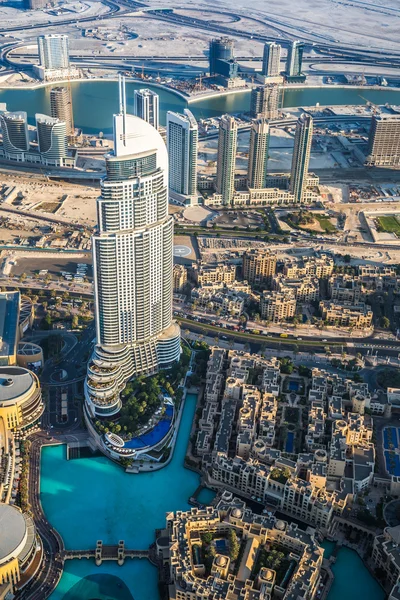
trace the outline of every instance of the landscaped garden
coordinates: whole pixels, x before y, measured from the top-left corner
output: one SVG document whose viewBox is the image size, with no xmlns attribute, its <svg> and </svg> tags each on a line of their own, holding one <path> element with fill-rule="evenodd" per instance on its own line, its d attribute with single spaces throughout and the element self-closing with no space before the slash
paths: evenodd
<svg viewBox="0 0 400 600">
<path fill-rule="evenodd" d="M 225 555 L 229 557 L 234 567 L 235 567 L 235 561 L 238 561 L 241 545 L 239 540 L 235 531 L 231 527 L 225 537 L 220 531 L 209 531 L 202 533 L 200 537 L 201 543 L 201 547 L 194 543 L 193 551 L 194 555 L 193 557 L 195 564 L 204 564 L 205 568 L 205 577 L 210 576 L 211 568 L 215 555 L 220 554 Z"/>
<path fill-rule="evenodd" d="M 290 567 L 291 563 L 290 559 L 288 557 L 288 550 L 278 545 L 274 545 L 269 548 L 271 549 L 262 548 L 259 553 L 257 559 L 252 575 L 256 577 L 262 568 L 267 568 L 276 571 L 276 585 L 281 585 Z"/>
<path fill-rule="evenodd" d="M 140 376 L 128 382 L 121 394 L 122 407 L 120 412 L 113 421 L 96 421 L 95 426 L 100 433 L 106 433 L 111 432 L 119 435 L 124 439 L 131 439 L 164 404 L 164 393 L 168 394 L 174 401 L 175 407 L 178 408 L 183 395 L 183 389 L 178 386 L 186 373 L 191 354 L 191 350 L 184 345 L 180 361 L 167 371 L 162 371 L 156 375 L 148 377 Z M 163 415 L 164 407 L 158 415 L 161 419 Z"/>
<path fill-rule="evenodd" d="M 376 224 L 378 232 L 394 233 L 398 237 L 400 237 L 400 224 L 399 217 L 394 215 L 388 216 L 381 216 L 376 218 Z"/>
</svg>

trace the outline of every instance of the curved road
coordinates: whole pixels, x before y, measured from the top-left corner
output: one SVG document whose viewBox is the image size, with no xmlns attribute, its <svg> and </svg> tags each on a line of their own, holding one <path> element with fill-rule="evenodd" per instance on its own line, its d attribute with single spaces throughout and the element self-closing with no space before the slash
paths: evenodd
<svg viewBox="0 0 400 600">
<path fill-rule="evenodd" d="M 31 582 L 22 590 L 16 596 L 17 600 L 43 600 L 48 597 L 53 592 L 61 577 L 63 570 L 63 561 L 62 556 L 64 549 L 64 545 L 61 537 L 46 519 L 40 501 L 40 463 L 41 449 L 43 445 L 55 444 L 60 443 L 43 433 L 37 433 L 30 438 L 31 442 L 29 477 L 29 501 L 36 528 L 42 540 L 44 550 L 44 554 L 42 566 L 39 572 Z"/>
</svg>

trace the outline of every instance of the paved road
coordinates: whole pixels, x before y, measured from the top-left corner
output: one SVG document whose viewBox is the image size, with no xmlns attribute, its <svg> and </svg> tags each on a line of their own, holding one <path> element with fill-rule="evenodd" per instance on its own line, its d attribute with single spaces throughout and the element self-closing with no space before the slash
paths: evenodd
<svg viewBox="0 0 400 600">
<path fill-rule="evenodd" d="M 45 444 L 49 444 L 60 443 L 56 440 L 52 439 L 44 433 L 40 432 L 31 437 L 32 442 L 30 456 L 29 485 L 29 501 L 37 530 L 43 542 L 44 554 L 43 563 L 41 569 L 34 579 L 16 596 L 17 600 L 43 600 L 49 596 L 55 588 L 61 577 L 63 569 L 63 564 L 62 553 L 64 549 L 62 538 L 47 520 L 43 512 L 40 500 L 40 459 L 41 447 Z"/>
</svg>

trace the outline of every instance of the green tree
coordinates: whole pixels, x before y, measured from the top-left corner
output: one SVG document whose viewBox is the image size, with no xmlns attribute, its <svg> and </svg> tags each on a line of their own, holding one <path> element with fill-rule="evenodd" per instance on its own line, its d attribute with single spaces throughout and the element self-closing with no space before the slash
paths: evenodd
<svg viewBox="0 0 400 600">
<path fill-rule="evenodd" d="M 238 558 L 240 547 L 237 536 L 235 530 L 231 528 L 228 533 L 229 551 L 229 555 L 232 561 L 234 561 Z"/>
<path fill-rule="evenodd" d="M 50 313 L 47 313 L 43 320 L 43 329 L 51 329 L 52 327 L 52 319 L 50 315 Z"/>
<path fill-rule="evenodd" d="M 203 543 L 208 545 L 212 542 L 213 536 L 211 532 L 206 532 L 201 536 Z"/>
</svg>

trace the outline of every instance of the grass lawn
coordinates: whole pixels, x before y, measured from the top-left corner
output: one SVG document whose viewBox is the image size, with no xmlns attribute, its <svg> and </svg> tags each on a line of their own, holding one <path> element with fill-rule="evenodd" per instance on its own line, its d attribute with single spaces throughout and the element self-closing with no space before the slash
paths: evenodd
<svg viewBox="0 0 400 600">
<path fill-rule="evenodd" d="M 376 219 L 378 223 L 379 227 L 379 231 L 390 233 L 395 233 L 400 238 L 400 224 L 398 218 L 395 216 L 381 216 Z"/>
<path fill-rule="evenodd" d="M 326 216 L 322 216 L 314 214 L 313 213 L 314 218 L 318 221 L 321 227 L 324 231 L 328 233 L 332 233 L 337 231 L 337 229 Z"/>
</svg>

